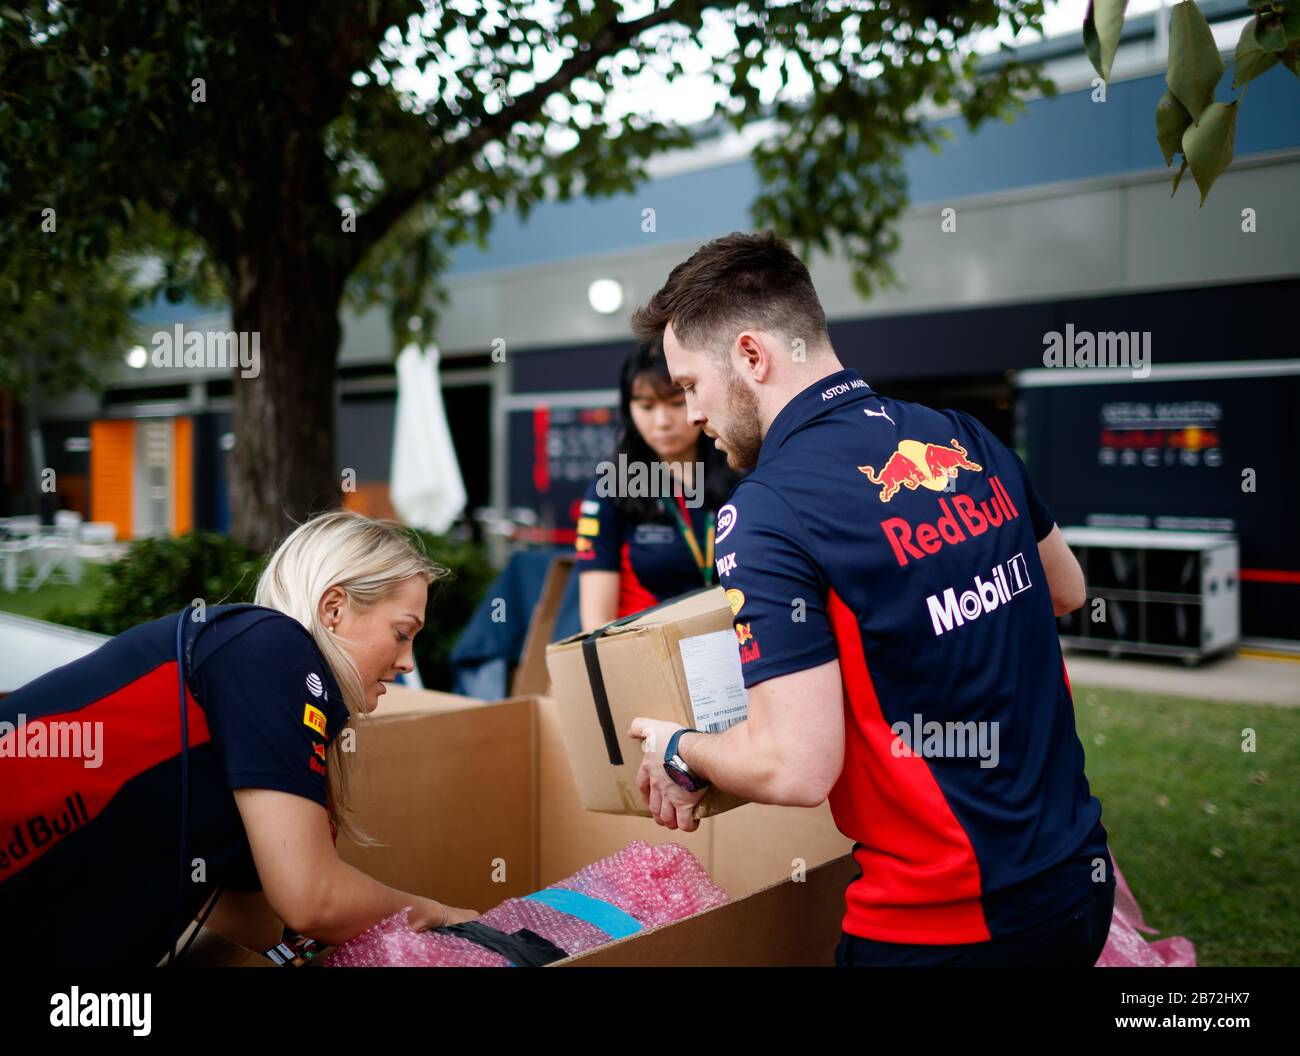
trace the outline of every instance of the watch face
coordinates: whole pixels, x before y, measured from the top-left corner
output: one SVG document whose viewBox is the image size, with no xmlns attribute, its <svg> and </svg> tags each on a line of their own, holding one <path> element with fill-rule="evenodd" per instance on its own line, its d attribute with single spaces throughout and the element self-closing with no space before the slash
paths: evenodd
<svg viewBox="0 0 1300 1056">
<path fill-rule="evenodd" d="M 665 767 L 672 780 L 685 790 L 692 792 L 697 791 L 697 787 L 691 778 L 675 766 L 669 766 Z"/>
</svg>

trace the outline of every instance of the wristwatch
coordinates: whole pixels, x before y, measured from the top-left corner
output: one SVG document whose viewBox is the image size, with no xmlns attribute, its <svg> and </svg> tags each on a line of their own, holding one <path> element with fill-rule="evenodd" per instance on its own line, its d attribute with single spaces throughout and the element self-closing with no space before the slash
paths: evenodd
<svg viewBox="0 0 1300 1056">
<path fill-rule="evenodd" d="M 679 739 L 685 732 L 701 732 L 700 730 L 684 728 L 676 731 L 671 736 L 664 753 L 664 768 L 671 779 L 687 792 L 699 792 L 711 786 L 709 781 L 691 771 L 684 760 L 677 752 Z"/>
</svg>

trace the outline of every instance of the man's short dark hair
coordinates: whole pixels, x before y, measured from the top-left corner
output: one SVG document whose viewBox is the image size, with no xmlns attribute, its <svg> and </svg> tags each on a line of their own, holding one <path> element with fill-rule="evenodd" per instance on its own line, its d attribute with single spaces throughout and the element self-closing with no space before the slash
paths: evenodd
<svg viewBox="0 0 1300 1056">
<path fill-rule="evenodd" d="M 759 233 L 735 232 L 707 243 L 672 270 L 664 286 L 633 314 L 630 325 L 641 341 L 657 341 L 670 321 L 679 342 L 717 352 L 745 328 L 753 327 L 780 334 L 792 341 L 802 339 L 809 354 L 829 345 L 825 315 L 806 267 L 785 241 L 770 230 Z"/>
</svg>

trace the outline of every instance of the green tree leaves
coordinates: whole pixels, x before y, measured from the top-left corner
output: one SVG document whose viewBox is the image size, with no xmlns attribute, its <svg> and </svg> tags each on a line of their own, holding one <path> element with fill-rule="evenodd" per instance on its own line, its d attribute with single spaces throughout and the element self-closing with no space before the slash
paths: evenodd
<svg viewBox="0 0 1300 1056">
<path fill-rule="evenodd" d="M 1200 121 L 1188 127 L 1183 134 L 1182 143 L 1183 154 L 1201 193 L 1201 205 L 1203 205 L 1211 186 L 1232 161 L 1238 102 L 1210 104 L 1202 113 Z"/>
<path fill-rule="evenodd" d="M 1156 117 L 1157 139 L 1164 155 L 1167 166 L 1171 165 L 1174 156 L 1182 150 L 1182 140 L 1184 132 L 1193 122 L 1192 116 L 1182 104 L 1167 90 L 1157 104 Z"/>
<path fill-rule="evenodd" d="M 1172 8 L 1169 32 L 1169 61 L 1166 80 L 1170 92 L 1197 121 L 1204 110 L 1213 101 L 1215 88 L 1225 68 L 1211 30 L 1199 7 L 1190 0 L 1184 0 Z"/>
<path fill-rule="evenodd" d="M 1244 27 L 1235 50 L 1234 63 L 1235 67 L 1233 85 L 1234 89 L 1242 86 L 1254 79 L 1278 62 L 1277 56 L 1270 51 L 1263 50 L 1256 38 L 1256 21 L 1252 19 Z"/>
<path fill-rule="evenodd" d="M 1200 8 L 1191 0 L 1184 0 L 1172 8 L 1169 30 L 1169 57 L 1166 78 L 1168 89 L 1157 103 L 1155 118 L 1157 143 L 1168 167 L 1181 152 L 1183 160 L 1171 182 L 1175 194 L 1185 171 L 1190 168 L 1204 203 L 1212 185 L 1232 161 L 1239 99 L 1227 104 L 1213 99 L 1225 67 L 1211 29 Z M 1244 87 L 1279 63 L 1300 78 L 1300 0 L 1247 0 L 1256 16 L 1245 24 L 1235 49 L 1232 88 Z M 1090 5 L 1083 29 L 1085 47 L 1095 69 L 1107 80 L 1122 28 L 1125 4 L 1122 0 L 1095 1 Z"/>
<path fill-rule="evenodd" d="M 1084 23 L 1083 33 L 1086 52 L 1094 68 L 1103 79 L 1109 82 L 1112 63 L 1119 43 L 1128 0 L 1090 0 Z"/>
<path fill-rule="evenodd" d="M 315 319 L 336 319 L 342 302 L 387 305 L 399 345 L 436 336 L 443 274 L 454 246 L 487 235 L 503 213 L 525 216 L 549 198 L 631 194 L 644 184 L 649 157 L 694 143 L 695 131 L 657 115 L 656 82 L 638 86 L 633 113 L 616 114 L 630 71 L 692 76 L 718 121 L 740 127 L 771 119 L 777 131 L 753 155 L 763 186 L 751 212 L 754 225 L 774 227 L 804 253 L 834 245 L 845 253 L 863 294 L 893 279 L 889 263 L 908 190 L 901 162 L 908 148 L 941 141 L 927 114 L 930 104 L 953 105 L 969 127 L 1015 117 L 1026 94 L 1055 91 L 1040 69 L 1008 58 L 995 66 L 974 53 L 968 42 L 1007 22 L 1019 30 L 1039 27 L 1045 0 L 910 0 L 906 3 L 676 0 L 558 0 L 538 6 L 529 0 L 319 0 L 305 18 L 296 6 L 246 0 L 136 0 L 124 5 L 3 1 L 0 11 L 0 216 L 0 257 L 10 298 L 28 302 L 58 268 L 82 275 L 111 258 L 115 238 L 136 231 L 146 211 L 183 240 L 156 231 L 165 292 L 180 297 L 193 277 L 215 274 L 239 327 L 263 333 L 263 355 L 278 368 L 235 390 L 236 433 L 268 438 L 264 449 L 240 439 L 231 471 L 237 531 L 307 514 L 302 498 L 333 478 L 328 442 L 309 429 L 269 431 L 266 421 L 313 423 L 333 402 L 334 330 L 314 331 Z M 805 98 L 776 97 L 762 78 L 777 69 L 809 86 Z M 42 234 L 38 220 L 45 207 L 58 210 L 58 235 Z M 646 203 L 633 199 L 620 220 L 636 232 Z M 1096 28 L 1110 41 L 1117 25 L 1112 12 Z"/>
<path fill-rule="evenodd" d="M 8 3 L 0 22 L 0 209 L 16 223 L 0 235 L 0 254 L 29 239 L 33 208 L 58 206 L 62 238 L 39 245 L 39 253 L 87 265 L 103 250 L 103 225 L 131 223 L 122 210 L 146 205 L 201 242 L 233 300 L 236 270 L 286 227 L 307 232 L 313 254 L 339 272 L 351 303 L 389 305 L 402 340 L 433 337 L 441 298 L 437 279 L 452 246 L 488 235 L 495 217 L 510 209 L 525 217 L 548 196 L 627 194 L 644 178 L 646 158 L 692 143 L 689 130 L 643 113 L 616 120 L 604 105 L 628 71 L 680 69 L 685 60 L 667 44 L 698 42 L 706 11 L 735 34 L 739 47 L 691 73 L 720 91 L 720 112 L 737 127 L 774 114 L 791 132 L 758 166 L 771 182 L 754 215 L 755 224 L 773 223 L 804 248 L 822 242 L 830 208 L 865 288 L 887 279 L 893 229 L 907 197 L 896 169 L 910 144 L 939 142 L 918 112 L 921 103 L 956 104 L 972 129 L 987 118 L 1011 119 L 1023 94 L 1052 88 L 1036 70 L 1011 62 L 988 73 L 959 44 L 1005 20 L 1020 29 L 1037 26 L 1044 0 L 927 0 L 902 6 L 782 2 L 760 5 L 683 0 L 633 8 L 624 0 L 558 0 L 545 11 L 517 0 L 431 5 L 414 0 L 321 0 L 307 21 L 250 0 L 214 0 L 193 13 L 171 0 L 141 0 L 115 7 Z M 807 100 L 773 99 L 757 77 L 771 68 L 812 81 Z M 1102 1 L 1101 30 L 1108 41 L 1117 34 L 1123 5 Z M 426 79 L 420 97 L 397 84 L 413 71 Z M 544 52 L 555 74 L 539 82 L 535 63 Z M 353 208 L 355 223 L 344 233 L 338 212 Z M 205 100 L 192 98 L 194 79 L 204 81 Z M 412 315 L 423 320 L 418 332 L 406 329 Z"/>
</svg>

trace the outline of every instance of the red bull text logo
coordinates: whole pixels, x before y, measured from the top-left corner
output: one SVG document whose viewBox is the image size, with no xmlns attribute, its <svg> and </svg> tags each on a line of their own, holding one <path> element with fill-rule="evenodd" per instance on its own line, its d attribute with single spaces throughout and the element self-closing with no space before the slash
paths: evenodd
<svg viewBox="0 0 1300 1056">
<path fill-rule="evenodd" d="M 875 485 L 881 486 L 879 497 L 882 502 L 889 502 L 903 486 L 914 491 L 919 486 L 935 491 L 945 491 L 948 479 L 956 477 L 961 469 L 977 472 L 982 471 L 982 466 L 967 459 L 967 451 L 954 437 L 949 447 L 907 439 L 900 442 L 878 474 L 871 465 L 857 467 Z"/>
<path fill-rule="evenodd" d="M 58 808 L 22 820 L 0 839 L 9 838 L 8 844 L 0 843 L 0 880 L 10 868 L 15 873 L 45 852 L 49 845 L 88 823 L 91 819 L 80 791 L 64 798 Z M 57 815 L 53 811 L 62 808 Z"/>
<path fill-rule="evenodd" d="M 921 522 L 914 525 L 902 517 L 893 517 L 882 521 L 880 526 L 888 541 L 899 566 L 906 566 L 911 559 L 919 559 L 937 552 L 946 544 L 958 544 L 1016 519 L 1019 512 L 998 476 L 987 477 L 992 493 L 991 498 L 978 500 L 969 495 L 957 494 L 950 496 L 951 506 L 947 498 L 939 498 L 938 505 L 940 514 L 933 523 Z"/>
</svg>

